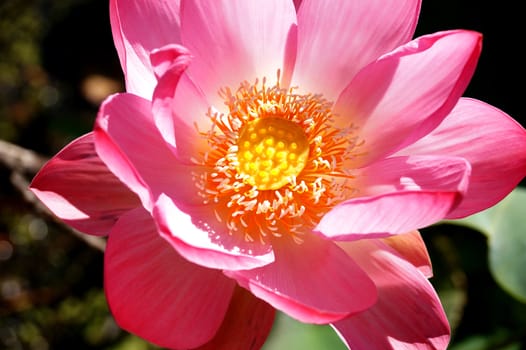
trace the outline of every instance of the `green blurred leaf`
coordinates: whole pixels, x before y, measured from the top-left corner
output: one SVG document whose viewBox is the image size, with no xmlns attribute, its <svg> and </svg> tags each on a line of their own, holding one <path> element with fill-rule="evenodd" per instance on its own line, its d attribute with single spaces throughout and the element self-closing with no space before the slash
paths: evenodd
<svg viewBox="0 0 526 350">
<path fill-rule="evenodd" d="M 272 331 L 262 350 L 324 350 L 328 349 L 335 350 L 343 350 L 347 349 L 334 330 L 329 326 L 306 324 L 301 323 L 293 319 L 282 313 L 278 313 L 277 318 Z"/>
<path fill-rule="evenodd" d="M 514 339 L 513 333 L 512 335 L 508 330 L 501 329 L 489 334 L 471 336 L 458 343 L 451 346 L 449 350 L 519 350 L 523 349 L 520 339 Z"/>
<path fill-rule="evenodd" d="M 498 204 L 484 211 L 463 219 L 454 221 L 450 223 L 465 225 L 481 232 L 488 237 L 490 270 L 497 282 L 510 294 L 522 302 L 526 302 L 526 209 L 526 189 L 518 187 Z"/>
</svg>

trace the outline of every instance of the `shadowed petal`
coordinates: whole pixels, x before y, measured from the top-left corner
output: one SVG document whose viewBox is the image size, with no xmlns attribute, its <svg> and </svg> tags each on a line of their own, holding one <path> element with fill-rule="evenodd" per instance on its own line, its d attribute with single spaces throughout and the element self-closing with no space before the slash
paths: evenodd
<svg viewBox="0 0 526 350">
<path fill-rule="evenodd" d="M 95 152 L 93 133 L 89 133 L 73 141 L 43 166 L 32 182 L 30 188 L 35 195 L 57 216 L 71 226 L 83 232 L 95 235 L 106 235 L 117 220 L 122 214 L 140 205 L 140 201 L 135 194 L 131 191 L 114 175 L 110 171 Z"/>
<path fill-rule="evenodd" d="M 115 226 L 109 237 L 105 257 L 105 291 L 110 308 L 118 324 L 126 330 L 134 333 L 160 346 L 179 349 L 194 348 L 204 344 L 213 338 L 224 320 L 235 286 L 235 282 L 227 278 L 219 271 L 203 268 L 187 261 L 177 254 L 171 246 L 158 235 L 153 220 L 144 209 L 140 208 L 123 216 Z"/>
<path fill-rule="evenodd" d="M 428 278 L 433 276 L 431 261 L 424 241 L 418 231 L 414 231 L 407 233 L 389 237 L 381 240 L 392 248 L 407 261 L 411 263 L 416 267 Z"/>
<path fill-rule="evenodd" d="M 375 305 L 361 313 L 332 324 L 342 338 L 352 350 L 389 349 L 425 350 L 440 349 L 445 350 L 448 344 L 450 331 L 447 319 L 436 293 L 426 277 L 417 269 L 381 242 L 376 240 L 363 240 L 355 242 L 341 243 L 342 248 L 355 259 L 374 281 L 378 288 L 378 300 Z"/>
<path fill-rule="evenodd" d="M 243 271 L 224 271 L 227 275 L 237 280 L 239 284 L 250 290 L 256 296 L 266 301 L 274 307 L 303 322 L 323 324 L 330 323 L 352 314 L 365 310 L 375 302 L 376 296 L 375 286 L 351 258 L 332 242 L 312 235 L 301 236 L 304 240 L 300 245 L 291 239 L 279 241 L 274 246 L 276 261 L 264 267 Z"/>
<path fill-rule="evenodd" d="M 293 0 L 296 10 L 297 12 L 302 2 L 302 0 Z"/>
<path fill-rule="evenodd" d="M 255 297 L 248 291 L 243 288 L 236 287 L 229 308 L 222 325 L 216 335 L 210 342 L 195 350 L 244 350 L 251 349 L 256 350 L 261 348 L 271 330 L 275 316 L 275 309 L 263 301 Z"/>
<path fill-rule="evenodd" d="M 520 124 L 498 109 L 483 102 L 471 99 L 462 98 L 447 118 L 431 133 L 414 144 L 400 151 L 399 154 L 432 154 L 464 157 L 471 164 L 472 170 L 469 187 L 460 204 L 448 215 L 449 220 L 470 215 L 494 205 L 507 195 L 526 175 L 526 131 Z"/>
</svg>

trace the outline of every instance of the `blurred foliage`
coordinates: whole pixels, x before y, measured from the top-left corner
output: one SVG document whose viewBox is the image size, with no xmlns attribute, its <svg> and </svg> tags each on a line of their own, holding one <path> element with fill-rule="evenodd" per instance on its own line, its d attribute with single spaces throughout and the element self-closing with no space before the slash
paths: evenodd
<svg viewBox="0 0 526 350">
<path fill-rule="evenodd" d="M 0 4 L 0 138 L 50 156 L 74 138 L 90 130 L 100 102 L 109 94 L 123 89 L 122 77 L 109 26 L 107 0 L 2 0 Z M 118 328 L 108 310 L 102 287 L 103 255 L 67 232 L 51 220 L 40 215 L 21 195 L 11 181 L 11 170 L 0 165 L 0 349 L 15 350 L 79 349 L 148 350 L 158 348 Z M 519 215 L 526 202 L 512 204 L 516 215 L 511 221 L 503 217 L 501 223 L 507 223 L 506 229 L 491 230 L 488 225 L 468 227 L 445 223 L 422 230 L 434 265 L 435 276 L 431 280 L 439 292 L 453 329 L 451 350 L 526 350 L 526 304 L 522 302 L 524 289 L 502 288 L 495 278 L 507 285 L 501 278 L 510 272 L 524 280 L 520 270 L 524 265 L 524 245 L 497 244 L 500 238 L 516 234 L 523 239 L 526 219 Z M 466 28 L 481 31 L 485 34 L 484 48 L 477 72 L 466 94 L 498 106 L 524 124 L 524 107 L 520 102 L 524 92 L 511 86 L 521 86 L 523 76 L 518 67 L 523 67 L 516 33 L 522 33 L 519 5 L 485 3 L 474 0 L 424 0 L 417 35 L 445 29 Z M 344 349 L 335 333 L 328 327 L 304 325 L 280 314 L 264 350 Z M 515 265 L 507 263 L 502 274 L 492 252 L 503 246 L 514 250 L 501 256 L 510 258 Z"/>
<path fill-rule="evenodd" d="M 526 229 L 525 225 L 526 189 L 518 188 L 499 203 L 493 207 L 483 212 L 471 216 L 465 219 L 457 221 L 457 223 L 464 224 L 483 233 L 488 237 L 489 251 L 489 260 L 490 270 L 495 278 L 501 285 L 507 291 L 521 301 L 526 303 L 526 274 L 524 270 L 526 266 Z"/>
<path fill-rule="evenodd" d="M 106 1 L 72 0 L 57 1 L 49 0 L 3 0 L 0 5 L 0 138 L 26 146 L 46 154 L 53 154 L 73 138 L 91 129 L 93 121 L 98 105 L 106 95 L 122 89 L 122 76 L 112 41 Z"/>
<path fill-rule="evenodd" d="M 450 349 L 457 350 L 477 349 L 481 350 L 500 349 L 508 349 L 512 346 L 516 349 L 526 349 L 526 305 L 507 293 L 495 280 L 488 266 L 488 242 L 486 237 L 481 233 L 462 226 L 450 224 L 441 224 L 422 230 L 422 233 L 428 247 L 433 264 L 435 276 L 431 280 L 438 292 L 452 326 L 453 336 Z M 479 344 L 476 348 L 469 344 Z"/>
</svg>

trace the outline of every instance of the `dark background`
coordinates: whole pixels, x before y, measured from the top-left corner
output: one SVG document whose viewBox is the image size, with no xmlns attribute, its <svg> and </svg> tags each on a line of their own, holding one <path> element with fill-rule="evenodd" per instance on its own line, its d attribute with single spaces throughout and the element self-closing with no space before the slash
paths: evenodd
<svg viewBox="0 0 526 350">
<path fill-rule="evenodd" d="M 110 93 L 123 90 L 122 75 L 112 40 L 109 24 L 108 2 L 100 0 L 3 0 L 0 4 L 0 139 L 33 151 L 48 159 L 68 142 L 91 129 L 99 104 Z M 35 164 L 21 167 L 0 162 L 0 349 L 149 349 L 153 347 L 119 329 L 108 312 L 102 289 L 102 253 L 77 237 L 40 210 L 29 200 L 23 196 L 24 180 L 29 181 L 39 167 Z M 436 276 L 432 280 L 444 302 L 453 330 L 452 348 L 460 350 L 479 349 L 526 349 L 526 306 L 510 296 L 496 284 L 487 267 L 487 244 L 485 236 L 477 232 L 451 225 L 439 225 L 422 231 L 432 256 Z M 524 104 L 524 22 L 520 1 L 485 2 L 472 0 L 424 0 L 416 36 L 456 28 L 476 30 L 484 34 L 483 49 L 475 76 L 464 95 L 483 100 L 503 110 L 525 125 Z"/>
</svg>

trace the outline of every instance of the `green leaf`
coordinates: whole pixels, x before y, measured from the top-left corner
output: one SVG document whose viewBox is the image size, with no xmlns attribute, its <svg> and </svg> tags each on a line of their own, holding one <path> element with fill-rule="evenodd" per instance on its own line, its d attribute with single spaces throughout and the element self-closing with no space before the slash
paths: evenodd
<svg viewBox="0 0 526 350">
<path fill-rule="evenodd" d="M 329 325 L 321 325 L 303 324 L 278 311 L 276 321 L 269 337 L 262 350 L 280 350 L 284 349 L 291 350 L 324 350 L 328 349 L 335 350 L 343 350 L 347 349 L 334 330 Z"/>
<path fill-rule="evenodd" d="M 518 187 L 498 204 L 484 211 L 463 219 L 450 222 L 456 224 L 462 224 L 481 232 L 487 236 L 489 247 L 489 258 L 490 270 L 497 282 L 501 285 L 503 289 L 522 302 L 526 302 L 526 189 Z"/>
</svg>

